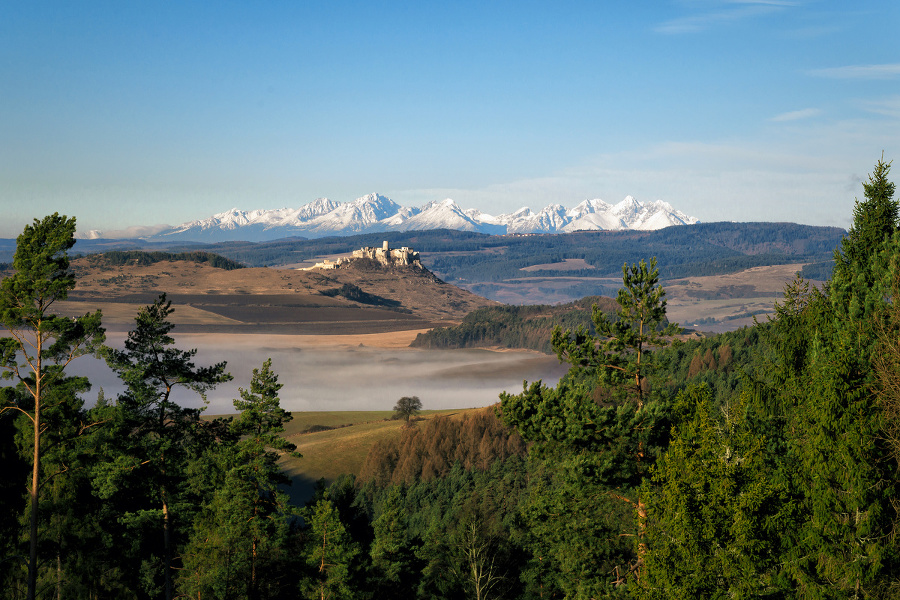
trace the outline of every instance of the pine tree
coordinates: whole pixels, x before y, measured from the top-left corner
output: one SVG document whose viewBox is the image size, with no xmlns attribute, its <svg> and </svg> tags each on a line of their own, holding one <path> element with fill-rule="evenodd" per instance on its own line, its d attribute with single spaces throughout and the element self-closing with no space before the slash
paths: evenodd
<svg viewBox="0 0 900 600">
<path fill-rule="evenodd" d="M 254 369 L 249 389 L 239 388 L 240 398 L 233 402 L 239 414 L 230 427 L 234 442 L 214 445 L 199 469 L 206 465 L 224 474 L 214 489 L 212 498 L 196 521 L 194 534 L 187 550 L 185 585 L 191 594 L 206 589 L 217 589 L 220 596 L 229 597 L 236 588 L 238 594 L 251 600 L 260 597 L 261 573 L 284 545 L 293 511 L 281 486 L 291 483 L 276 463 L 283 453 L 299 457 L 295 445 L 281 437 L 285 423 L 291 420 L 291 414 L 281 409 L 278 393 L 282 387 L 271 367 L 271 359 L 267 359 L 260 369 Z"/>
<path fill-rule="evenodd" d="M 45 429 L 43 421 L 45 412 L 54 405 L 48 398 L 54 386 L 65 378 L 65 369 L 71 361 L 82 355 L 95 353 L 104 339 L 100 311 L 73 319 L 57 316 L 52 311 L 55 304 L 66 299 L 69 290 L 74 289 L 75 281 L 69 270 L 68 250 L 74 245 L 75 220 L 55 213 L 28 226 L 18 238 L 13 263 L 15 273 L 0 284 L 0 321 L 11 337 L 0 338 L 0 365 L 5 379 L 14 379 L 25 393 L 7 397 L 12 403 L 0 408 L 0 413 L 13 410 L 22 414 L 32 425 L 32 445 L 29 517 L 28 600 L 35 599 L 38 563 L 38 529 L 39 495 L 42 474 L 41 461 L 42 455 L 41 442 Z"/>
<path fill-rule="evenodd" d="M 677 326 L 665 324 L 665 294 L 658 282 L 658 270 L 654 259 L 648 264 L 623 266 L 623 287 L 619 293 L 616 320 L 610 319 L 595 305 L 593 311 L 596 336 L 582 328 L 574 332 L 555 328 L 551 341 L 559 357 L 574 365 L 554 390 L 538 383 L 528 384 L 520 395 L 501 394 L 501 411 L 504 422 L 517 430 L 524 439 L 534 443 L 531 452 L 558 465 L 557 483 L 596 496 L 603 495 L 604 501 L 585 508 L 598 527 L 584 528 L 584 548 L 590 545 L 588 538 L 607 525 L 606 500 L 612 500 L 627 507 L 633 514 L 615 524 L 622 535 L 635 538 L 634 551 L 622 549 L 618 543 L 605 542 L 602 549 L 591 551 L 598 558 L 574 583 L 581 591 L 566 589 L 565 593 L 590 594 L 624 584 L 631 574 L 639 575 L 645 547 L 642 540 L 647 510 L 640 493 L 640 486 L 668 439 L 668 401 L 652 394 L 648 377 L 653 367 L 651 349 L 668 344 L 667 336 L 677 332 Z M 542 517 L 562 530 L 562 516 L 551 509 Z M 570 539 L 558 543 L 583 544 Z"/>
<path fill-rule="evenodd" d="M 360 550 L 357 544 L 352 540 L 340 518 L 338 511 L 328 499 L 322 499 L 306 511 L 305 518 L 309 526 L 307 534 L 308 546 L 306 562 L 313 572 L 312 579 L 304 583 L 303 589 L 304 597 L 314 600 L 351 600 L 356 595 L 352 585 L 352 568 L 354 561 Z"/>
<path fill-rule="evenodd" d="M 124 417 L 123 425 L 130 433 L 127 446 L 117 455 L 113 464 L 101 467 L 100 477 L 104 482 L 99 492 L 108 498 L 123 486 L 122 477 L 139 477 L 141 485 L 149 487 L 155 497 L 153 504 L 159 507 L 163 537 L 163 559 L 162 564 L 165 599 L 170 600 L 174 597 L 173 573 L 176 544 L 173 511 L 178 506 L 180 485 L 185 481 L 183 475 L 191 445 L 197 441 L 200 410 L 181 407 L 170 397 L 176 388 L 185 388 L 205 397 L 205 393 L 220 383 L 228 381 L 232 378 L 225 370 L 225 362 L 206 367 L 196 367 L 193 362 L 197 350 L 183 351 L 176 348 L 170 333 L 174 326 L 168 319 L 173 310 L 163 294 L 152 304 L 141 309 L 137 315 L 135 328 L 128 333 L 124 350 L 104 348 L 104 356 L 109 367 L 116 372 L 126 385 L 126 392 L 117 400 Z M 157 511 L 144 508 L 128 517 L 137 522 L 157 519 Z"/>
<path fill-rule="evenodd" d="M 615 388 L 628 389 L 641 406 L 647 393 L 647 378 L 652 366 L 648 361 L 652 348 L 668 345 L 668 337 L 678 332 L 677 325 L 667 323 L 665 291 L 659 284 L 659 272 L 654 256 L 649 265 L 642 259 L 638 265 L 623 265 L 623 287 L 618 291 L 616 319 L 612 319 L 595 304 L 592 308 L 592 318 L 597 335 L 590 335 L 583 328 L 574 332 L 556 327 L 552 335 L 552 345 L 560 359 L 576 366 L 598 369 L 602 383 Z"/>
</svg>

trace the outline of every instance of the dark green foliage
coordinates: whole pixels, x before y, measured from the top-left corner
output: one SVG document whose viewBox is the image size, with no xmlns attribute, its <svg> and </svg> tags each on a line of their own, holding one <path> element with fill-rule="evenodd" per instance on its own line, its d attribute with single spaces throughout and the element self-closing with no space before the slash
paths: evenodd
<svg viewBox="0 0 900 600">
<path fill-rule="evenodd" d="M 111 462 L 97 467 L 98 493 L 127 507 L 121 518 L 134 527 L 158 527 L 163 541 L 162 555 L 155 566 L 148 565 L 148 575 L 154 570 L 163 581 L 165 597 L 170 600 L 174 595 L 175 548 L 188 532 L 176 527 L 178 512 L 192 510 L 194 505 L 187 500 L 185 470 L 192 456 L 207 443 L 199 421 L 199 410 L 180 407 L 171 397 L 173 390 L 183 388 L 200 394 L 231 378 L 222 363 L 207 367 L 196 367 L 193 360 L 197 350 L 183 351 L 175 347 L 170 333 L 174 325 L 167 319 L 173 310 L 163 294 L 156 302 L 141 309 L 136 318 L 135 328 L 127 335 L 124 351 L 105 347 L 104 355 L 108 365 L 126 385 L 126 392 L 117 400 L 122 412 L 122 442 Z M 121 496 L 135 493 L 143 497 L 134 507 Z"/>
<path fill-rule="evenodd" d="M 749 377 L 758 377 L 764 371 L 768 353 L 768 339 L 764 334 L 769 325 L 761 324 L 704 338 L 674 343 L 669 346 L 654 351 L 655 372 L 651 375 L 652 388 L 660 388 L 663 393 L 673 396 L 688 383 L 695 385 L 705 384 L 711 390 L 714 401 L 721 406 L 739 395 L 744 381 Z"/>
<path fill-rule="evenodd" d="M 13 264 L 15 272 L 0 283 L 0 321 L 10 335 L 0 339 L 0 366 L 3 378 L 15 381 L 19 392 L 5 395 L 4 400 L 11 402 L 0 407 L 0 415 L 9 411 L 15 411 L 30 422 L 31 472 L 29 509 L 27 599 L 35 599 L 38 574 L 39 516 L 41 479 L 51 477 L 41 465 L 42 456 L 41 440 L 49 424 L 42 422 L 47 414 L 57 410 L 65 410 L 67 404 L 78 401 L 64 369 L 78 356 L 95 353 L 104 340 L 100 311 L 73 319 L 56 316 L 51 310 L 55 303 L 66 299 L 68 293 L 76 284 L 69 270 L 68 250 L 74 245 L 75 219 L 54 214 L 27 226 L 18 238 Z M 75 388 L 81 392 L 89 385 L 81 379 Z"/>
<path fill-rule="evenodd" d="M 768 597 L 788 591 L 780 560 L 787 538 L 782 536 L 793 524 L 793 506 L 786 485 L 772 475 L 777 468 L 776 457 L 766 452 L 765 441 L 747 411 L 748 395 L 720 410 L 714 405 L 708 388 L 691 386 L 678 396 L 675 412 L 682 416 L 673 431 L 671 444 L 657 462 L 653 479 L 658 488 L 645 483 L 647 503 L 647 555 L 637 591 L 639 598 L 677 599 L 690 600 L 704 598 L 734 597 L 741 598 Z"/>
<path fill-rule="evenodd" d="M 371 579 L 375 587 L 375 597 L 396 597 L 413 598 L 415 594 L 416 582 L 421 565 L 416 557 L 418 547 L 410 533 L 408 519 L 404 504 L 404 488 L 400 486 L 393 486 L 388 489 L 386 498 L 381 507 L 381 513 L 372 523 L 374 538 L 370 549 L 371 565 Z"/>
<path fill-rule="evenodd" d="M 617 305 L 612 299 L 596 296 L 589 296 L 575 302 L 558 306 L 543 305 L 486 307 L 470 312 L 457 327 L 435 328 L 425 333 L 418 334 L 411 346 L 423 348 L 456 348 L 489 347 L 523 348 L 552 353 L 551 335 L 555 326 L 570 329 L 584 328 L 593 334 L 592 305 L 597 305 L 605 312 L 612 312 Z"/>
<path fill-rule="evenodd" d="M 651 390 L 648 377 L 652 364 L 650 346 L 664 346 L 675 327 L 666 325 L 664 291 L 658 284 L 658 273 L 654 261 L 622 268 L 624 287 L 619 291 L 617 320 L 610 319 L 595 306 L 592 315 L 596 332 L 553 330 L 553 346 L 560 358 L 573 366 L 554 390 L 538 382 L 526 385 L 520 395 L 501 394 L 502 419 L 533 444 L 531 451 L 555 467 L 548 475 L 546 487 L 531 501 L 531 523 L 534 530 L 545 532 L 531 548 L 542 561 L 533 571 L 533 577 L 550 582 L 568 597 L 588 598 L 625 592 L 627 584 L 641 570 L 645 549 L 646 508 L 640 487 L 668 441 L 670 407 L 666 398 Z M 570 512 L 561 510 L 566 498 L 575 498 L 580 526 L 572 528 Z M 622 536 L 636 539 L 623 545 Z"/>
<path fill-rule="evenodd" d="M 304 517 L 308 524 L 306 535 L 307 545 L 305 550 L 307 566 L 313 577 L 304 581 L 302 587 L 302 596 L 311 600 L 330 598 L 337 600 L 351 600 L 357 596 L 357 591 L 353 585 L 353 568 L 361 549 L 351 538 L 340 518 L 338 511 L 328 499 L 322 499 L 305 511 Z"/>
<path fill-rule="evenodd" d="M 399 399 L 393 408 L 394 412 L 393 419 L 402 419 L 409 423 L 411 418 L 418 414 L 422 408 L 422 403 L 418 396 L 404 396 Z"/>
<path fill-rule="evenodd" d="M 802 267 L 800 271 L 800 276 L 807 280 L 811 280 L 826 281 L 832 277 L 834 263 L 833 259 L 826 262 L 820 262 L 807 264 Z"/>
<path fill-rule="evenodd" d="M 204 467 L 214 475 L 210 492 L 212 496 L 194 522 L 194 531 L 184 553 L 184 569 L 181 573 L 179 591 L 191 596 L 214 597 L 245 597 L 251 599 L 270 597 L 280 590 L 278 571 L 284 567 L 289 523 L 294 511 L 289 505 L 287 496 L 280 486 L 290 483 L 276 463 L 282 453 L 296 455 L 296 446 L 283 438 L 284 423 L 291 421 L 291 415 L 280 407 L 278 392 L 282 388 L 268 358 L 259 369 L 254 369 L 249 390 L 240 388 L 241 399 L 235 399 L 234 404 L 239 413 L 229 428 L 234 437 L 220 438 L 218 447 L 200 457 L 193 466 L 195 476 L 206 476 Z"/>
</svg>

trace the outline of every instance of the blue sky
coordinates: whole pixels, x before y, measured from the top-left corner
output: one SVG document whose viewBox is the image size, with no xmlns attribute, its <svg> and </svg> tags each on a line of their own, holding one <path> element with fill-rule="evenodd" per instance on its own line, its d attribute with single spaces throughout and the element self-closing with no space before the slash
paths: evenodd
<svg viewBox="0 0 900 600">
<path fill-rule="evenodd" d="M 450 197 L 464 207 L 495 214 L 556 203 L 571 207 L 589 197 L 616 203 L 629 194 L 643 201 L 661 199 L 704 221 L 786 221 L 847 227 L 863 180 L 878 158 L 900 159 L 900 4 L 894 0 L 864 2 L 752 0 L 697 0 L 646 2 L 281 2 L 38 2 L 0 2 L 0 237 L 15 237 L 31 219 L 56 211 L 78 217 L 79 230 L 119 231 L 130 226 L 174 225 L 234 208 L 249 209 L 300 206 L 322 196 L 345 202 L 375 191 L 410 207 Z M 900 181 L 900 161 L 891 179 Z"/>
</svg>

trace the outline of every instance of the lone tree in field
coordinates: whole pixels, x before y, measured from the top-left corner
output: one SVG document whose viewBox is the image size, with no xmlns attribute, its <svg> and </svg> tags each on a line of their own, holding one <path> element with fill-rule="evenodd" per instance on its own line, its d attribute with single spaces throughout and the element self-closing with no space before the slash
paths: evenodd
<svg viewBox="0 0 900 600">
<path fill-rule="evenodd" d="M 32 477 L 29 483 L 30 519 L 27 599 L 36 598 L 39 492 L 41 485 L 41 441 L 47 425 L 41 421 L 46 412 L 63 401 L 66 395 L 54 397 L 53 391 L 62 385 L 66 377 L 64 370 L 72 360 L 82 355 L 95 353 L 104 340 L 100 311 L 75 318 L 56 316 L 51 310 L 55 303 L 66 299 L 68 291 L 75 287 L 75 281 L 69 270 L 68 250 L 74 245 L 75 220 L 55 213 L 26 227 L 18 238 L 13 264 L 16 273 L 2 281 L 0 288 L 0 322 L 9 335 L 0 339 L 0 368 L 3 378 L 16 381 L 20 392 L 13 403 L 0 407 L 0 413 L 13 409 L 25 415 L 33 427 Z"/>
<path fill-rule="evenodd" d="M 398 400 L 394 407 L 394 419 L 403 419 L 408 423 L 412 417 L 422 410 L 422 401 L 416 396 L 409 397 L 405 396 Z"/>
</svg>

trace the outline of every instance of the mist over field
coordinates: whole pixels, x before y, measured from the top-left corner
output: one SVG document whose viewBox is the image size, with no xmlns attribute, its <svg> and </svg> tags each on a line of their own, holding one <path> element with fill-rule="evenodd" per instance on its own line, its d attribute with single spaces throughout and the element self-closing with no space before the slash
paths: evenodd
<svg viewBox="0 0 900 600">
<path fill-rule="evenodd" d="M 484 350 L 418 350 L 403 348 L 292 346 L 295 336 L 270 336 L 261 344 L 251 343 L 243 336 L 175 334 L 176 346 L 183 350 L 198 348 L 195 364 L 204 366 L 225 360 L 234 380 L 209 392 L 207 414 L 234 413 L 232 401 L 239 395 L 238 387 L 248 388 L 253 368 L 259 368 L 269 356 L 283 386 L 280 395 L 282 408 L 293 411 L 362 410 L 390 410 L 401 396 L 418 395 L 425 409 L 463 408 L 489 406 L 497 401 L 501 391 L 521 392 L 523 380 L 534 381 L 540 379 L 553 386 L 567 369 L 554 357 L 531 352 L 495 352 Z M 85 397 L 88 405 L 92 405 L 101 386 L 109 399 L 125 389 L 116 376 L 98 359 L 83 357 L 73 362 L 68 372 L 88 376 L 94 388 Z M 204 404 L 197 394 L 178 390 L 173 398 L 182 406 L 199 407 Z M 107 344 L 122 348 L 124 334 L 109 334 Z"/>
</svg>

